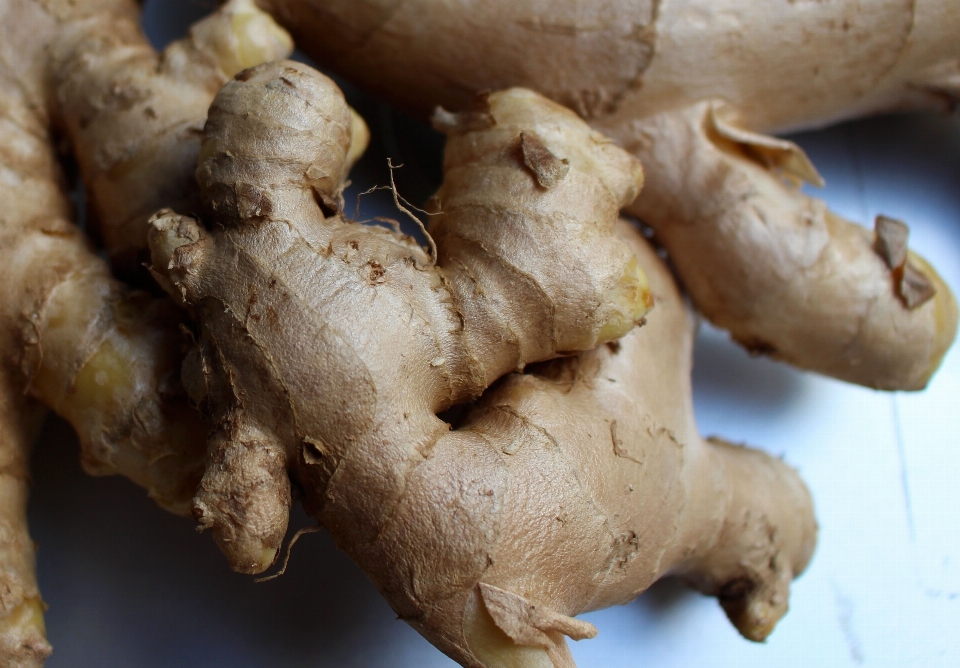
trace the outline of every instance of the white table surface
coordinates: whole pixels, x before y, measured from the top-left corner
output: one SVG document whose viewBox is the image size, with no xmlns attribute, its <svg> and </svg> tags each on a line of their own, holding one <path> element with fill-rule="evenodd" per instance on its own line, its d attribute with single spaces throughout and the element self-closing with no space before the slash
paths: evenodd
<svg viewBox="0 0 960 668">
<path fill-rule="evenodd" d="M 790 611 L 765 645 L 743 641 L 714 602 L 670 581 L 659 583 L 631 605 L 584 615 L 601 631 L 596 639 L 571 644 L 580 667 L 838 666 L 960 666 L 960 348 L 954 347 L 927 391 L 913 394 L 879 393 L 808 374 L 762 359 L 751 359 L 720 332 L 704 326 L 696 350 L 695 399 L 700 430 L 778 453 L 800 470 L 814 496 L 821 533 L 813 564 L 793 586 Z M 230 572 L 208 535 L 196 535 L 191 521 L 163 514 L 137 487 L 120 478 L 92 479 L 81 472 L 75 438 L 64 422 L 49 421 L 34 456 L 34 494 L 30 512 L 50 638 L 56 649 L 48 668 L 199 666 L 264 667 L 334 666 L 433 667 L 454 665 L 394 615 L 360 571 L 322 534 L 306 535 L 295 548 L 287 575 L 264 585 Z M 960 119 L 911 116 L 868 120 L 796 136 L 829 183 L 821 194 L 840 214 L 868 224 L 878 212 L 906 220 L 911 225 L 911 246 L 931 260 L 955 291 L 960 290 Z M 200 15 L 208 2 L 148 2 L 150 36 L 161 43 L 183 30 L 186 19 Z M 383 147 L 378 144 L 355 179 L 361 188 L 382 178 Z M 375 132 L 394 116 L 360 100 Z M 310 521 L 298 510 L 291 526 L 306 526 Z"/>
</svg>

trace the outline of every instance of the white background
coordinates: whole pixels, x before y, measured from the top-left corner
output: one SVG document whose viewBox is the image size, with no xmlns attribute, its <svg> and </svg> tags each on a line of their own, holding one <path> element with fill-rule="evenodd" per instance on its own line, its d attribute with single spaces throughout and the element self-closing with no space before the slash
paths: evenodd
<svg viewBox="0 0 960 668">
<path fill-rule="evenodd" d="M 584 616 L 601 630 L 597 639 L 572 644 L 580 668 L 631 666 L 960 666 L 960 386 L 960 350 L 954 347 L 927 391 L 914 394 L 882 394 L 799 372 L 767 360 L 750 358 L 720 333 L 705 326 L 699 340 L 694 374 L 697 415 L 702 431 L 767 449 L 797 467 L 812 490 L 821 529 L 819 546 L 809 571 L 793 584 L 791 610 L 765 645 L 742 641 L 714 602 L 671 582 L 660 583 L 631 605 Z M 195 534 L 192 521 L 166 515 L 125 479 L 90 479 L 80 471 L 76 441 L 65 424 L 51 419 L 37 447 L 30 518 L 33 536 L 39 542 L 38 567 L 54 654 L 48 667 L 250 666 L 454 666 L 395 616 L 366 579 L 323 533 L 305 536 L 295 548 L 287 575 L 264 585 L 230 572 L 208 535 Z M 864 224 L 880 212 L 909 221 L 912 247 L 930 260 L 956 292 L 960 287 L 960 119 L 912 116 L 869 120 L 796 136 L 829 183 L 821 194 L 839 213 Z M 151 38 L 162 44 L 205 10 L 203 3 L 155 1 L 147 5 Z M 383 145 L 375 145 L 355 179 L 361 188 L 382 181 Z M 375 133 L 397 122 L 395 116 L 360 100 Z M 297 510 L 293 527 L 310 522 Z"/>
</svg>

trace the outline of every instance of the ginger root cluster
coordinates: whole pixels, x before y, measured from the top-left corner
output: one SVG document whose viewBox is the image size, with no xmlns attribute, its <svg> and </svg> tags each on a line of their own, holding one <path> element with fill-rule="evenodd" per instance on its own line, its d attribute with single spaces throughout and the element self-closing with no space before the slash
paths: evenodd
<svg viewBox="0 0 960 668">
<path fill-rule="evenodd" d="M 678 18 L 680 2 L 610 4 L 601 17 L 589 3 L 524 3 L 482 3 L 466 40 L 445 6 L 425 13 L 419 3 L 264 1 L 310 51 L 362 81 L 379 72 L 379 89 L 411 107 L 432 110 L 434 126 L 446 135 L 443 185 L 427 205 L 424 245 L 394 229 L 353 223 L 342 212 L 347 173 L 365 149 L 370 133 L 330 78 L 291 60 L 292 38 L 251 0 L 231 0 L 159 55 L 145 42 L 132 0 L 0 0 L 0 312 L 0 460 L 0 664 L 38 668 L 49 654 L 25 517 L 28 453 L 45 405 L 69 420 L 80 436 L 85 469 L 128 476 L 171 512 L 194 516 L 240 573 L 262 573 L 278 560 L 295 497 L 373 581 L 399 616 L 463 666 L 572 667 L 566 638 L 591 638 L 597 631 L 576 614 L 629 601 L 664 576 L 677 576 L 717 600 L 741 635 L 763 641 L 787 610 L 790 584 L 811 560 L 817 534 L 811 497 L 794 469 L 763 452 L 698 435 L 693 415 L 690 374 L 695 318 L 667 265 L 620 211 L 634 213 L 650 226 L 699 310 L 751 350 L 870 387 L 916 389 L 926 384 L 956 333 L 957 303 L 934 269 L 907 248 L 906 226 L 884 218 L 870 235 L 795 188 L 820 176 L 796 145 L 759 132 L 841 116 L 851 110 L 957 94 L 948 65 L 950 24 L 915 23 L 930 42 L 897 65 L 887 83 L 790 106 L 774 95 L 784 78 L 748 77 L 726 97 L 686 65 L 730 37 L 720 29 L 696 52 Z M 57 146 L 73 152 L 108 264 L 75 226 Z M 787 36 L 836 7 L 818 3 L 775 34 Z M 902 26 L 894 2 L 867 11 L 872 25 Z M 734 50 L 715 52 L 710 68 L 744 71 Z M 775 53 L 779 38 L 755 33 L 752 48 Z M 869 39 L 857 57 L 880 54 Z M 720 5 L 690 2 L 708 15 Z"/>
</svg>

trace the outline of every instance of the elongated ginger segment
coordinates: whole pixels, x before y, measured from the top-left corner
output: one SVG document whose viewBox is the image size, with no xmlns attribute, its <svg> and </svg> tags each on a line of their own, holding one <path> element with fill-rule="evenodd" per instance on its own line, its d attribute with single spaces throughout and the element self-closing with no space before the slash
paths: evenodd
<svg viewBox="0 0 960 668">
<path fill-rule="evenodd" d="M 844 2 L 798 2 L 791 0 L 467 0 L 450 4 L 415 0 L 260 0 L 296 37 L 298 45 L 318 61 L 397 104 L 426 115 L 437 104 L 456 110 L 469 108 L 476 92 L 523 85 L 570 107 L 641 160 L 651 179 L 629 211 L 653 227 L 702 312 L 754 353 L 766 353 L 804 368 L 875 388 L 913 390 L 926 386 L 956 334 L 956 301 L 931 266 L 912 253 L 905 265 L 888 266 L 874 250 L 872 234 L 828 212 L 822 202 L 797 193 L 798 179 L 817 184 L 820 176 L 795 145 L 760 133 L 794 130 L 872 113 L 917 109 L 950 110 L 960 104 L 960 16 L 955 0 Z"/>
<path fill-rule="evenodd" d="M 626 224 L 616 227 L 618 207 L 634 198 L 642 176 L 638 164 L 564 109 L 528 91 L 515 89 L 481 98 L 469 112 L 435 114 L 435 123 L 449 133 L 443 185 L 434 201 L 430 228 L 437 255 L 390 231 L 351 224 L 328 208 L 350 146 L 348 109 L 331 81 L 297 63 L 279 63 L 248 70 L 222 89 L 211 108 L 198 173 L 212 226 L 167 211 L 154 218 L 150 241 L 156 278 L 197 318 L 203 333 L 182 374 L 189 393 L 215 420 L 210 462 L 193 507 L 237 571 L 260 572 L 272 562 L 285 532 L 292 478 L 307 509 L 373 580 L 399 615 L 464 666 L 572 666 L 564 637 L 591 638 L 596 630 L 574 614 L 630 600 L 662 575 L 676 574 L 721 599 L 733 623 L 749 638 L 763 639 L 786 610 L 789 582 L 808 562 L 817 535 L 809 495 L 796 473 L 777 459 L 748 449 L 700 440 L 693 423 L 689 379 L 693 321 L 663 264 Z M 436 414 L 480 394 L 495 379 L 524 367 L 489 389 L 454 429 Z M 533 364 L 607 339 L 612 321 L 622 338 L 583 355 Z M 622 331 L 648 310 L 652 294 L 659 303 L 643 328 Z"/>
<path fill-rule="evenodd" d="M 17 373 L 5 365 L 0 374 L 0 566 L 0 664 L 17 668 L 39 668 L 52 649 L 46 639 L 43 615 L 44 606 L 36 583 L 34 545 L 27 530 L 26 511 L 30 480 L 28 458 L 32 443 L 38 433 L 43 414 L 40 406 L 22 394 L 22 388 L 10 381 Z M 8 334 L 1 334 L 0 344 L 5 347 L 13 342 Z"/>
<path fill-rule="evenodd" d="M 24 329 L 30 326 L 24 316 L 44 293 L 45 281 L 37 274 L 50 265 L 70 260 L 56 251 L 77 242 L 77 236 L 57 234 L 67 228 L 62 219 L 70 209 L 59 189 L 59 171 L 44 128 L 31 105 L 27 92 L 7 71 L 0 69 L 0 146 L 0 251 L 5 259 L 0 265 L 0 316 L 7 325 L 0 329 L 0 518 L 0 664 L 20 668 L 38 668 L 52 651 L 45 637 L 42 602 L 35 578 L 34 547 L 27 530 L 26 508 L 29 491 L 29 454 L 43 417 L 42 406 L 28 395 L 19 352 L 24 346 Z"/>
<path fill-rule="evenodd" d="M 135 295 L 111 278 L 105 263 L 92 252 L 81 232 L 69 222 L 71 207 L 62 191 L 63 182 L 50 134 L 30 80 L 15 78 L 29 73 L 0 70 L 0 209 L 0 316 L 6 324 L 0 331 L 0 586 L 0 665 L 20 668 L 41 666 L 51 650 L 45 638 L 43 609 L 34 574 L 34 548 L 26 527 L 26 506 L 29 489 L 28 454 L 44 414 L 38 399 L 70 419 L 80 437 L 88 471 L 125 473 L 145 486 L 161 505 L 177 512 L 186 512 L 199 478 L 205 428 L 191 410 L 181 389 L 177 393 L 181 335 L 178 330 L 179 313 L 146 295 Z"/>
<path fill-rule="evenodd" d="M 907 226 L 881 217 L 873 233 L 830 212 L 822 201 L 808 196 L 786 180 L 815 182 L 820 179 L 799 148 L 789 142 L 741 130 L 723 115 L 731 110 L 718 103 L 702 103 L 681 111 L 660 114 L 635 124 L 625 146 L 642 157 L 650 172 L 651 190 L 627 209 L 653 227 L 658 240 L 666 246 L 680 278 L 703 314 L 752 352 L 769 355 L 807 369 L 879 389 L 921 390 L 932 376 L 955 337 L 957 328 L 957 302 L 947 285 L 923 259 L 907 250 Z"/>
<path fill-rule="evenodd" d="M 704 100 L 724 99 L 741 113 L 745 126 L 759 132 L 781 132 L 819 126 L 862 115 L 918 109 L 950 110 L 960 99 L 960 42 L 960 16 L 954 0 L 874 0 L 870 2 L 798 2 L 794 0 L 463 0 L 441 3 L 430 0 L 257 0 L 294 34 L 298 46 L 314 59 L 408 109 L 427 114 L 438 104 L 450 109 L 466 109 L 477 92 L 519 86 L 531 88 L 571 108 L 586 119 L 624 128 L 633 121 Z"/>
<path fill-rule="evenodd" d="M 29 315 L 48 289 L 47 276 L 71 264 L 77 249 L 86 250 L 77 233 L 62 220 L 70 208 L 58 187 L 60 175 L 44 129 L 27 99 L 26 92 L 6 71 L 0 70 L 0 86 L 5 92 L 0 101 L 0 241 L 4 262 L 0 264 L 0 316 L 7 325 L 0 329 L 0 531 L 0 664 L 20 668 L 38 668 L 52 651 L 44 636 L 43 605 L 36 583 L 33 544 L 27 531 L 26 508 L 29 489 L 29 453 L 43 416 L 41 405 L 28 395 L 21 354 L 32 331 Z M 98 262 L 91 253 L 86 259 Z"/>
</svg>

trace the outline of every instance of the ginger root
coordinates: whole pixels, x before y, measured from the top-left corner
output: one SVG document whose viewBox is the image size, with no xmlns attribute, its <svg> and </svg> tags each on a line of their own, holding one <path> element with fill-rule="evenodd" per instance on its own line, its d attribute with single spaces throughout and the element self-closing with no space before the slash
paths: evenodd
<svg viewBox="0 0 960 668">
<path fill-rule="evenodd" d="M 668 573 L 720 598 L 732 622 L 747 638 L 762 640 L 786 610 L 789 582 L 807 565 L 817 536 L 810 497 L 794 470 L 766 454 L 698 437 L 693 420 L 689 381 L 693 320 L 663 264 L 626 224 L 618 223 L 618 208 L 635 197 L 643 176 L 638 163 L 566 110 L 529 91 L 515 89 L 490 95 L 469 111 L 434 119 L 448 134 L 444 184 L 432 204 L 429 252 L 396 232 L 346 222 L 335 207 L 351 148 L 351 115 L 333 82 L 299 64 L 286 61 L 246 70 L 221 90 L 211 107 L 197 171 L 209 226 L 167 210 L 153 218 L 150 244 L 155 277 L 200 323 L 200 339 L 183 366 L 183 383 L 216 425 L 194 511 L 238 571 L 261 572 L 276 559 L 295 482 L 307 509 L 367 573 L 400 616 L 463 666 L 573 665 L 564 637 L 591 638 L 594 627 L 573 618 L 580 612 L 627 601 Z M 454 428 L 436 415 L 487 390 Z M 658 303 L 647 324 L 634 330 L 650 309 L 652 294 Z M 593 352 L 547 361 L 606 342 Z"/>
<path fill-rule="evenodd" d="M 249 0 L 233 0 L 193 26 L 185 38 L 172 43 L 160 54 L 148 44 L 138 24 L 112 12 L 64 21 L 52 46 L 48 70 L 59 123 L 70 142 L 86 185 L 92 217 L 115 272 L 128 279 L 143 271 L 142 264 L 149 258 L 146 251 L 147 219 L 164 205 L 175 205 L 189 211 L 197 208 L 194 173 L 206 111 L 217 90 L 236 73 L 253 65 L 288 56 L 294 47 L 290 36 Z"/>
<path fill-rule="evenodd" d="M 650 171 L 650 182 L 627 210 L 652 227 L 700 311 L 753 353 L 770 355 L 798 366 L 875 388 L 915 390 L 925 387 L 957 333 L 957 303 L 933 268 L 914 253 L 906 264 L 914 297 L 903 299 L 899 268 L 889 267 L 874 249 L 874 235 L 832 213 L 819 201 L 798 192 L 800 181 L 823 182 L 797 145 L 762 133 L 812 127 L 865 114 L 912 109 L 952 109 L 960 102 L 960 17 L 955 0 L 797 3 L 791 0 L 563 0 L 491 0 L 439 4 L 422 0 L 259 0 L 295 35 L 298 45 L 318 61 L 404 107 L 427 114 L 437 105 L 454 110 L 468 109 L 477 93 L 513 86 L 532 88 L 570 107 L 639 158 Z"/>
<path fill-rule="evenodd" d="M 202 471 L 205 425 L 189 404 L 179 380 L 183 338 L 178 329 L 182 316 L 168 300 L 137 293 L 115 280 L 81 232 L 69 222 L 73 214 L 55 149 L 62 130 L 75 153 L 103 233 L 120 252 L 134 244 L 109 230 L 139 230 L 141 249 L 146 243 L 146 218 L 156 207 L 149 198 L 169 197 L 191 178 L 205 111 L 217 88 L 240 67 L 287 54 L 292 46 L 288 36 L 248 0 L 233 0 L 160 56 L 151 49 L 136 23 L 137 5 L 127 0 L 67 1 L 3 0 L 0 4 L 0 246 L 0 313 L 4 324 L 0 329 L 0 510 L 0 665 L 15 667 L 40 666 L 51 649 L 44 636 L 43 608 L 35 580 L 33 550 L 25 522 L 29 449 L 43 413 L 38 400 L 70 420 L 81 438 L 84 467 L 93 474 L 122 473 L 145 487 L 161 506 L 178 513 L 187 513 Z"/>
<path fill-rule="evenodd" d="M 523 90 L 492 97 L 479 123 L 473 114 L 452 119 L 446 183 L 436 197 L 440 212 L 431 229 L 436 248 L 427 253 L 410 239 L 384 229 L 347 223 L 332 208 L 346 173 L 352 116 L 333 83 L 301 65 L 290 62 L 245 71 L 220 91 L 211 107 L 197 175 L 209 211 L 226 233 L 209 233 L 191 219 L 167 212 L 155 219 L 150 241 L 157 280 L 203 324 L 202 344 L 184 367 L 184 381 L 195 402 L 208 404 L 216 429 L 208 468 L 194 506 L 195 517 L 209 528 L 237 571 L 260 572 L 272 563 L 285 531 L 289 492 L 287 469 L 308 460 L 324 469 L 336 460 L 341 473 L 319 484 L 335 486 L 342 476 L 351 489 L 328 493 L 332 500 L 360 493 L 371 519 L 353 522 L 351 508 L 341 520 L 361 540 L 369 540 L 403 492 L 403 472 L 447 427 L 434 414 L 473 398 L 501 375 L 539 360 L 592 347 L 624 335 L 652 306 L 645 279 L 628 249 L 612 235 L 620 206 L 633 199 L 642 181 L 641 165 L 563 108 Z M 539 185 L 540 172 L 560 163 L 567 172 L 550 187 Z M 304 359 L 323 359 L 324 370 L 307 370 Z M 317 384 L 338 378 L 350 388 Z M 415 377 L 422 390 L 411 393 L 406 386 Z M 237 493 L 239 483 L 257 496 Z M 289 344 L 283 333 L 300 332 Z"/>
<path fill-rule="evenodd" d="M 205 429 L 186 403 L 177 375 L 182 356 L 178 314 L 171 303 L 128 291 L 91 252 L 81 233 L 67 222 L 70 216 L 50 136 L 52 123 L 63 129 L 76 155 L 100 229 L 115 256 L 146 248 L 146 220 L 157 207 L 153 199 L 168 193 L 187 193 L 196 157 L 205 110 L 219 86 L 244 62 L 285 55 L 292 46 L 288 36 L 248 0 L 235 0 L 195 26 L 190 35 L 158 54 L 150 47 L 135 21 L 137 15 L 133 4 L 120 0 L 79 7 L 70 2 L 41 4 L 24 0 L 3 5 L 6 14 L 35 27 L 43 39 L 31 52 L 33 70 L 3 72 L 12 81 L 5 114 L 10 130 L 5 164 L 19 192 L 10 189 L 5 255 L 17 261 L 7 263 L 6 298 L 20 343 L 10 347 L 20 386 L 71 421 L 81 437 L 85 467 L 93 473 L 122 472 L 145 486 L 165 506 L 184 513 L 196 482 L 196 465 L 177 460 L 170 448 L 192 448 L 191 461 L 199 457 L 197 433 Z M 12 43 L 3 45 L 6 63 L 27 57 Z"/>
</svg>

